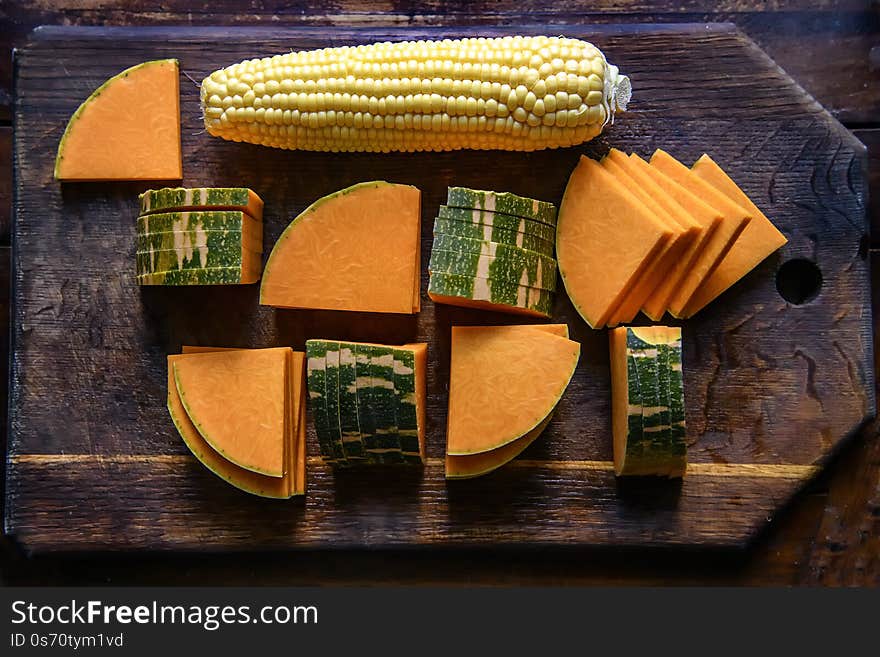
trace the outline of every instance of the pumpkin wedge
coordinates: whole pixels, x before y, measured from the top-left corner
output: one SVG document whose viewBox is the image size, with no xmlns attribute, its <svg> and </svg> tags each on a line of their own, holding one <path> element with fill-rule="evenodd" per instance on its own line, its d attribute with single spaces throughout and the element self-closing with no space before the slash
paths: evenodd
<svg viewBox="0 0 880 657">
<path fill-rule="evenodd" d="M 684 317 L 690 317 L 707 305 L 749 272 L 767 257 L 787 243 L 787 239 L 727 174 L 707 154 L 703 154 L 692 167 L 692 171 L 703 180 L 750 213 L 752 219 L 713 273 L 694 293 L 683 313 Z"/>
<path fill-rule="evenodd" d="M 446 454 L 446 479 L 465 479 L 472 478 L 489 473 L 501 467 L 519 455 L 540 436 L 552 417 L 552 412 L 536 427 L 523 436 L 512 442 L 499 448 L 478 454 L 464 455 L 454 455 Z M 566 338 L 569 337 L 568 326 L 564 324 L 544 324 L 513 327 L 508 327 L 512 330 L 522 330 L 535 329 Z"/>
<path fill-rule="evenodd" d="M 174 365 L 188 353 L 206 353 L 216 351 L 230 351 L 234 349 L 203 347 L 184 347 L 183 354 L 168 356 L 168 389 L 167 406 L 173 422 L 179 433 L 192 454 L 209 470 L 228 483 L 239 489 L 254 495 L 277 499 L 286 499 L 295 494 L 292 472 L 280 478 L 262 475 L 240 467 L 232 463 L 219 454 L 201 435 L 191 421 L 180 399 L 174 378 Z"/>
<path fill-rule="evenodd" d="M 693 219 L 689 222 L 677 220 L 629 171 L 629 158 L 624 152 L 613 148 L 600 164 L 612 173 L 661 220 L 677 234 L 655 258 L 608 320 L 609 327 L 631 322 L 660 283 L 668 277 L 685 254 L 701 233 L 700 227 Z"/>
<path fill-rule="evenodd" d="M 63 181 L 156 180 L 177 180 L 182 178 L 179 97 L 179 75 L 177 59 L 146 62 L 128 69 L 109 79 L 91 94 L 71 117 L 59 144 L 54 173 L 56 179 Z"/>
<path fill-rule="evenodd" d="M 286 467 L 288 392 L 287 388 L 289 348 L 264 349 L 192 354 L 173 363 L 175 383 L 184 408 L 201 435 L 214 449 L 231 462 L 253 472 L 274 477 L 283 477 Z"/>
<path fill-rule="evenodd" d="M 556 248 L 559 271 L 571 301 L 580 315 L 593 328 L 604 326 L 613 312 L 620 304 L 656 256 L 675 234 L 612 175 L 597 162 L 583 155 L 568 182 L 559 211 Z"/>
<path fill-rule="evenodd" d="M 660 185 L 663 175 L 636 154 L 632 154 L 624 161 L 618 158 L 617 161 L 640 186 L 683 227 L 695 227 L 698 231 L 698 235 L 673 266 L 664 279 L 660 280 L 643 305 L 641 312 L 656 322 L 666 313 L 668 301 L 679 285 L 690 273 L 694 264 L 708 243 L 710 238 L 723 219 L 708 206 L 702 203 L 702 208 L 686 207 L 688 199 L 675 197 Z M 687 190 L 679 188 L 681 195 L 687 195 Z"/>
<path fill-rule="evenodd" d="M 579 343 L 534 327 L 493 326 L 489 327 L 453 327 L 452 332 L 447 435 L 447 454 L 454 456 L 477 454 L 497 449 L 515 441 L 534 429 L 550 414 L 563 394 L 576 368 L 580 353 Z"/>
<path fill-rule="evenodd" d="M 417 288 L 421 219 L 419 190 L 411 186 L 375 181 L 355 185 L 318 200 L 296 217 L 279 238 L 266 263 L 261 286 L 260 303 L 276 307 L 323 309 L 410 314 L 418 310 Z"/>
<path fill-rule="evenodd" d="M 483 475 L 493 471 L 508 463 L 518 456 L 540 436 L 552 418 L 552 411 L 540 424 L 520 438 L 499 448 L 482 453 L 462 456 L 452 455 L 447 455 L 445 459 L 445 478 L 450 479 L 468 479 Z"/>
<path fill-rule="evenodd" d="M 710 278 L 721 264 L 741 234 L 751 221 L 751 215 L 749 211 L 735 203 L 719 192 L 676 159 L 661 149 L 657 149 L 651 157 L 650 164 L 695 196 L 703 200 L 724 218 L 695 265 L 692 276 L 687 279 L 689 284 L 681 287 L 673 294 L 668 307 L 669 313 L 678 319 L 685 316 L 688 303 L 699 287 Z M 698 272 L 701 267 L 704 271 Z"/>
</svg>

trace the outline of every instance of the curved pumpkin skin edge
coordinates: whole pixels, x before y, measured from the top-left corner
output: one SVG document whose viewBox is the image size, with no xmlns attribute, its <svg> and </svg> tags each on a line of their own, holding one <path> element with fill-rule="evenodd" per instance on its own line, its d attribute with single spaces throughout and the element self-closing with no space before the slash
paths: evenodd
<svg viewBox="0 0 880 657">
<path fill-rule="evenodd" d="M 563 267 L 559 266 L 558 262 L 559 246 L 561 238 L 564 216 L 563 210 L 569 190 L 571 177 L 580 165 L 582 159 L 588 156 L 581 155 L 570 176 L 568 181 L 558 208 L 557 218 L 555 248 L 555 252 L 557 256 L 557 270 L 562 282 L 567 295 L 578 314 L 591 329 L 596 329 L 600 327 L 595 326 L 588 320 L 575 297 L 570 294 L 568 290 L 567 278 Z"/>
<path fill-rule="evenodd" d="M 523 435 L 518 440 L 525 438 L 524 443 L 521 449 L 513 454 L 508 458 L 498 463 L 492 467 L 481 471 L 464 475 L 458 475 L 446 473 L 445 476 L 447 480 L 460 480 L 471 479 L 491 473 L 509 463 L 522 454 L 544 431 L 551 420 L 556 408 L 555 406 L 546 418 L 538 425 L 530 431 Z M 467 458 L 465 455 L 457 458 Z"/>
<path fill-rule="evenodd" d="M 574 360 L 574 364 L 563 386 L 560 394 L 550 412 L 524 433 L 521 435 L 526 435 L 535 429 L 547 418 L 554 412 L 570 384 L 579 363 L 581 352 L 581 344 L 575 341 L 559 336 L 555 336 L 573 343 L 577 345 L 577 356 Z M 499 449 L 516 441 L 519 437 L 512 440 L 496 445 L 488 449 L 473 453 L 466 454 L 458 453 L 450 454 L 447 449 L 447 454 L 453 456 L 469 456 Z M 543 325 L 535 325 L 539 327 Z"/>
<path fill-rule="evenodd" d="M 291 496 L 277 496 L 254 490 L 248 487 L 241 485 L 233 479 L 228 477 L 211 467 L 207 461 L 203 459 L 197 450 L 196 451 L 187 439 L 185 431 L 181 428 L 180 421 L 172 410 L 170 401 L 166 404 L 175 427 L 189 450 L 196 459 L 208 470 L 213 474 L 225 482 L 242 491 L 260 497 L 271 499 L 290 499 Z"/>
<path fill-rule="evenodd" d="M 376 189 L 386 186 L 394 186 L 409 187 L 416 190 L 421 194 L 421 190 L 413 186 L 379 180 L 374 180 L 355 184 L 319 198 L 307 207 L 292 220 L 276 241 L 263 268 L 260 290 L 260 304 L 263 304 L 263 285 L 271 273 L 273 257 L 276 251 L 289 237 L 288 233 L 295 229 L 298 223 L 327 203 L 347 194 L 363 189 L 372 188 Z"/>
<path fill-rule="evenodd" d="M 68 121 L 64 132 L 59 143 L 57 151 L 53 175 L 57 180 L 59 177 L 59 170 L 67 137 L 75 123 L 91 102 L 98 98 L 104 90 L 114 82 L 129 75 L 133 72 L 148 66 L 166 64 L 172 62 L 179 72 L 179 61 L 175 58 L 153 60 L 141 63 L 124 70 L 108 79 L 93 91 L 80 105 Z"/>
<path fill-rule="evenodd" d="M 181 385 L 176 366 L 174 367 L 174 377 L 175 383 L 182 406 L 189 417 L 193 425 L 208 445 L 232 464 L 259 475 L 279 479 L 283 477 L 283 474 L 279 476 L 245 466 L 232 460 L 227 454 L 208 437 L 204 434 L 192 417 L 192 412 L 187 403 L 184 395 L 181 391 Z"/>
</svg>

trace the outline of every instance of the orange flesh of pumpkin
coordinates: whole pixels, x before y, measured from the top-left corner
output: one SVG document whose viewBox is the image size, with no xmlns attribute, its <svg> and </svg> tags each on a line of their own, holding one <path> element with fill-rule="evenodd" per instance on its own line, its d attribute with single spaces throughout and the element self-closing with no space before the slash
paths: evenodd
<svg viewBox="0 0 880 657">
<path fill-rule="evenodd" d="M 420 310 L 421 271 L 421 246 L 420 239 L 421 229 L 419 226 L 419 239 L 416 244 L 415 263 L 413 283 L 413 291 L 412 312 L 417 314 Z"/>
<path fill-rule="evenodd" d="M 383 183 L 363 183 L 316 202 L 294 220 L 278 240 L 265 267 L 261 289 L 260 304 L 279 307 L 324 309 L 411 314 L 414 310 L 415 282 L 420 241 L 420 191 L 412 186 Z"/>
<path fill-rule="evenodd" d="M 580 315 L 594 328 L 603 326 L 654 258 L 674 234 L 639 200 L 598 163 L 583 155 L 568 182 L 560 209 L 557 227 L 557 260 L 566 290 Z"/>
<path fill-rule="evenodd" d="M 697 289 L 684 312 L 684 317 L 690 317 L 716 298 L 766 258 L 787 243 L 787 239 L 723 170 L 705 153 L 692 167 L 692 172 L 750 213 L 752 219 L 713 274 Z"/>
<path fill-rule="evenodd" d="M 702 223 L 710 232 L 700 252 L 693 260 L 690 267 L 679 281 L 667 280 L 665 284 L 659 291 L 665 298 L 663 311 L 677 311 L 690 296 L 702 280 L 715 268 L 734 241 L 739 229 L 737 221 L 731 221 L 688 189 L 675 181 L 658 168 L 647 163 L 639 158 L 640 165 L 645 164 L 643 170 L 648 171 L 658 185 L 686 209 L 698 221 Z M 633 154 L 633 159 L 639 157 Z"/>
<path fill-rule="evenodd" d="M 426 343 L 413 343 L 402 346 L 413 351 L 415 360 L 415 384 L 416 404 L 418 428 L 418 435 L 420 454 L 423 461 L 426 459 L 426 444 L 425 440 L 426 430 L 426 403 L 427 345 Z"/>
<path fill-rule="evenodd" d="M 463 456 L 447 455 L 445 459 L 445 475 L 447 479 L 463 479 L 476 477 L 493 471 L 506 464 L 518 456 L 537 439 L 549 423 L 552 417 L 552 412 L 536 427 L 523 436 L 512 442 L 499 448 L 484 453 Z"/>
<path fill-rule="evenodd" d="M 496 449 L 516 440 L 538 426 L 552 411 L 563 394 L 576 368 L 580 352 L 580 344 L 534 327 L 493 326 L 489 327 L 452 327 L 452 333 L 447 432 L 447 453 L 454 456 L 476 454 Z"/>
<path fill-rule="evenodd" d="M 291 495 L 304 495 L 306 486 L 305 413 L 304 395 L 306 390 L 304 360 L 305 353 L 293 351 L 290 356 L 290 385 L 292 397 L 291 410 L 292 440 L 290 450 L 290 470 L 293 474 Z"/>
<path fill-rule="evenodd" d="M 290 493 L 286 497 L 305 494 L 306 469 L 307 465 L 306 456 L 306 432 L 304 395 L 306 390 L 304 364 L 305 353 L 291 350 L 289 358 L 291 394 L 292 398 L 291 407 L 292 411 L 291 420 L 291 431 L 293 435 L 292 444 L 289 450 L 290 454 L 287 460 L 289 467 L 283 479 L 289 480 Z M 193 346 L 183 345 L 182 354 L 240 350 L 238 348 L 228 348 Z M 222 461 L 230 466 L 229 473 L 240 471 L 254 474 L 230 463 L 221 457 Z M 276 482 L 278 478 L 256 475 L 261 482 L 265 478 Z M 231 480 L 228 476 L 221 475 L 224 479 Z M 200 441 L 205 441 L 199 436 Z"/>
<path fill-rule="evenodd" d="M 642 307 L 642 312 L 656 322 L 666 313 L 669 300 L 681 281 L 685 279 L 708 243 L 711 237 L 720 224 L 722 218 L 711 213 L 711 208 L 707 208 L 708 215 L 701 214 L 698 208 L 693 208 L 697 214 L 692 213 L 670 193 L 659 184 L 661 177 L 647 162 L 635 154 L 631 154 L 622 165 L 626 166 L 627 172 L 683 226 L 694 227 L 699 231 L 697 237 L 680 257 L 666 277 L 653 291 Z"/>
<path fill-rule="evenodd" d="M 161 60 L 143 64 L 124 71 L 108 81 L 83 103 L 70 120 L 60 143 L 56 161 L 55 178 L 65 181 L 138 180 L 177 180 L 182 178 L 179 99 L 179 76 L 177 60 Z"/>
<path fill-rule="evenodd" d="M 609 331 L 609 344 L 612 387 L 612 428 L 614 463 L 615 472 L 619 474 L 622 470 L 626 447 L 628 428 L 629 387 L 628 382 L 626 340 L 627 327 L 620 327 Z"/>
<path fill-rule="evenodd" d="M 174 364 L 184 357 L 186 353 L 204 353 L 216 350 L 212 348 L 193 348 L 183 347 L 184 355 L 168 355 L 168 407 L 173 421 L 184 442 L 196 458 L 212 472 L 235 487 L 252 494 L 270 498 L 285 499 L 289 497 L 292 484 L 290 473 L 281 478 L 262 475 L 240 467 L 232 463 L 218 453 L 201 435 L 191 421 L 180 399 L 174 378 L 173 370 Z"/>
<path fill-rule="evenodd" d="M 686 230 L 668 214 L 666 210 L 631 177 L 619 160 L 628 161 L 627 155 L 612 148 L 611 154 L 602 160 L 602 165 L 620 181 L 662 221 L 674 232 L 674 236 L 654 259 L 609 319 L 608 324 L 612 326 L 632 321 L 657 286 L 668 276 L 675 264 L 699 234 L 699 230 L 696 226 Z"/>
<path fill-rule="evenodd" d="M 687 279 L 688 285 L 681 287 L 671 298 L 668 310 L 674 317 L 681 318 L 690 299 L 702 283 L 708 280 L 724 259 L 742 232 L 751 221 L 751 215 L 744 209 L 716 190 L 684 165 L 667 153 L 659 149 L 652 155 L 650 164 L 697 197 L 704 200 L 717 213 L 724 218 L 692 270 L 693 275 Z"/>
<path fill-rule="evenodd" d="M 192 354 L 174 363 L 175 382 L 182 402 L 190 418 L 205 440 L 224 457 L 243 468 L 268 476 L 279 477 L 284 476 L 286 451 L 287 361 L 290 348 L 277 348 Z"/>
</svg>

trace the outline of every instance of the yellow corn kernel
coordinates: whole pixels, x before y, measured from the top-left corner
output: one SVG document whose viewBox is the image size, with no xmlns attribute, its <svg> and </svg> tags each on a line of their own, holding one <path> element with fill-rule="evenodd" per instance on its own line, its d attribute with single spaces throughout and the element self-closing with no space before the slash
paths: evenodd
<svg viewBox="0 0 880 657">
<path fill-rule="evenodd" d="M 532 150 L 570 146 L 596 137 L 617 112 L 624 111 L 631 95 L 630 84 L 593 44 L 562 37 L 518 36 L 498 38 L 476 38 L 375 44 L 304 51 L 241 62 L 212 73 L 202 82 L 201 95 L 205 125 L 210 134 L 234 141 L 243 141 L 281 148 L 330 151 L 444 151 L 462 149 Z"/>
</svg>

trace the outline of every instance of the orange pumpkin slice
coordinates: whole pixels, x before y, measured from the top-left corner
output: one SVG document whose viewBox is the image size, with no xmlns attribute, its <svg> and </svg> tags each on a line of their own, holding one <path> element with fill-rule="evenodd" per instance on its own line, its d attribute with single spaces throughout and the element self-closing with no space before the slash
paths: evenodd
<svg viewBox="0 0 880 657">
<path fill-rule="evenodd" d="M 664 151 L 657 149 L 652 156 L 650 164 L 697 197 L 703 200 L 724 218 L 695 265 L 692 276 L 687 279 L 689 284 L 679 288 L 671 298 L 668 310 L 675 317 L 680 318 L 684 317 L 687 306 L 697 289 L 713 275 L 751 220 L 751 214 L 712 187 L 680 162 Z M 697 273 L 702 266 L 704 272 Z"/>
<path fill-rule="evenodd" d="M 752 219 L 713 273 L 695 292 L 682 315 L 687 318 L 698 312 L 749 272 L 767 257 L 787 243 L 787 239 L 727 174 L 705 153 L 691 168 L 694 173 L 748 212 Z"/>
<path fill-rule="evenodd" d="M 278 240 L 270 255 L 263 273 L 260 298 L 261 304 L 279 307 L 322 309 L 411 314 L 418 309 L 417 280 L 420 242 L 420 191 L 415 187 L 377 181 L 358 184 L 321 199 L 313 204 L 294 219 Z"/>
<path fill-rule="evenodd" d="M 669 275 L 673 268 L 701 232 L 695 222 L 689 225 L 682 225 L 635 179 L 628 173 L 629 159 L 624 152 L 612 148 L 608 155 L 600 163 L 641 201 L 668 227 L 676 234 L 657 255 L 606 323 L 610 326 L 632 322 L 654 290 Z"/>
<path fill-rule="evenodd" d="M 174 364 L 184 358 L 186 353 L 200 353 L 214 351 L 214 348 L 201 347 L 197 348 L 183 347 L 184 354 L 168 356 L 168 391 L 167 406 L 173 422 L 179 433 L 192 454 L 209 470 L 228 483 L 241 490 L 254 495 L 277 499 L 288 499 L 293 493 L 293 483 L 292 476 L 288 474 L 281 478 L 262 475 L 240 467 L 232 463 L 219 454 L 201 435 L 191 421 L 180 399 L 174 378 Z M 216 351 L 227 351 L 219 348 Z"/>
<path fill-rule="evenodd" d="M 259 495 L 283 498 L 305 494 L 307 462 L 306 457 L 306 426 L 304 396 L 306 388 L 305 383 L 304 352 L 290 351 L 288 361 L 290 369 L 289 376 L 289 383 L 291 395 L 291 442 L 286 459 L 288 468 L 283 478 L 286 488 L 277 486 L 278 478 L 258 475 L 233 464 L 220 457 L 212 460 L 210 465 L 200 458 L 205 465 L 224 479 L 243 490 Z M 184 345 L 181 351 L 185 354 L 240 350 L 237 348 L 230 348 L 191 346 Z M 214 452 L 196 430 L 196 438 L 183 438 L 195 455 L 199 457 L 191 442 L 195 443 L 199 452 L 209 449 Z M 169 372 L 169 382 L 176 396 L 176 388 Z M 182 409 L 178 398 L 177 405 Z M 264 494 L 272 491 L 272 495 Z"/>
<path fill-rule="evenodd" d="M 582 156 L 567 184 L 558 215 L 556 248 L 559 271 L 570 299 L 581 316 L 593 329 L 604 325 L 644 272 L 673 236 L 673 232 L 601 165 L 588 157 Z"/>
<path fill-rule="evenodd" d="M 288 394 L 287 383 L 288 376 L 287 363 L 289 348 L 265 349 L 192 354 L 173 363 L 174 378 L 181 401 L 193 424 L 209 445 L 231 462 L 253 472 L 274 477 L 283 477 L 286 467 Z"/>
<path fill-rule="evenodd" d="M 520 438 L 508 444 L 493 450 L 477 454 L 463 456 L 447 455 L 445 461 L 445 475 L 447 479 L 463 479 L 474 478 L 491 472 L 506 464 L 518 456 L 537 439 L 552 419 L 552 412 L 536 427 Z"/>
<path fill-rule="evenodd" d="M 579 343 L 534 327 L 493 326 L 489 327 L 453 327 L 452 332 L 448 419 L 447 424 L 447 454 L 454 456 L 478 454 L 497 449 L 515 441 L 534 429 L 549 416 L 566 389 L 577 365 L 580 353 Z"/>
<path fill-rule="evenodd" d="M 128 69 L 109 79 L 89 96 L 72 116 L 59 144 L 55 167 L 55 178 L 64 181 L 146 180 L 176 180 L 182 178 L 179 99 L 179 76 L 177 59 L 146 62 Z"/>
</svg>

